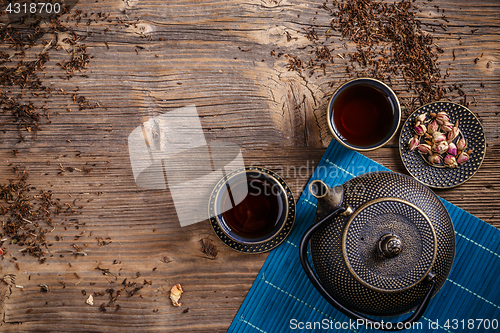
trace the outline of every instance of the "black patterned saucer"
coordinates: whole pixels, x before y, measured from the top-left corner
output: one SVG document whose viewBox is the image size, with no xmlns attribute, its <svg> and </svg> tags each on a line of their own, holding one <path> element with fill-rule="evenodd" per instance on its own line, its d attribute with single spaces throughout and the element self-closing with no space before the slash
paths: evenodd
<svg viewBox="0 0 500 333">
<path fill-rule="evenodd" d="M 258 167 L 247 167 L 243 169 L 236 170 L 227 175 L 218 182 L 213 191 L 209 201 L 209 211 L 210 223 L 219 239 L 226 245 L 239 252 L 255 254 L 266 252 L 273 249 L 282 243 L 291 231 L 295 220 L 296 207 L 292 192 L 283 179 L 275 173 L 269 170 Z M 286 207 L 282 215 L 282 221 L 278 229 L 272 234 L 261 239 L 248 241 L 230 234 L 231 232 L 221 216 L 221 214 L 217 215 L 216 211 L 220 194 L 225 190 L 226 186 L 243 174 L 248 177 L 264 177 L 269 181 L 276 185 L 280 192 L 283 202 L 283 206 Z"/>
<path fill-rule="evenodd" d="M 484 131 L 482 125 L 476 116 L 468 109 L 461 105 L 444 101 L 429 103 L 421 107 L 408 117 L 402 128 L 399 140 L 399 150 L 403 163 L 409 174 L 422 183 L 433 188 L 452 188 L 462 184 L 470 179 L 479 169 L 484 159 L 486 150 L 486 144 Z M 467 142 L 467 146 L 466 150 L 473 150 L 469 155 L 469 160 L 455 168 L 434 166 L 430 165 L 418 150 L 410 151 L 409 146 L 409 141 L 414 135 L 414 130 L 415 118 L 423 113 L 427 114 L 427 120 L 431 112 L 436 113 L 441 111 L 446 112 L 450 118 L 450 122 L 454 124 L 457 120 L 459 121 L 460 137 L 464 137 Z"/>
</svg>

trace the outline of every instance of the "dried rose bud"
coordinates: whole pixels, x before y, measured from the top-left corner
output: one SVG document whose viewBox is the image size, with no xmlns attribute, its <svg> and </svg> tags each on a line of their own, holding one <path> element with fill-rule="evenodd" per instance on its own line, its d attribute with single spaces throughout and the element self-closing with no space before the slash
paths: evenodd
<svg viewBox="0 0 500 333">
<path fill-rule="evenodd" d="M 439 154 L 443 154 L 443 153 L 447 152 L 449 146 L 447 141 L 441 141 L 443 142 L 436 143 L 433 145 L 432 150 L 437 153 Z"/>
<path fill-rule="evenodd" d="M 450 167 L 457 167 L 458 165 L 455 157 L 451 155 L 447 155 L 444 159 L 444 164 Z"/>
<path fill-rule="evenodd" d="M 172 287 L 170 291 L 170 298 L 172 302 L 173 305 L 178 307 L 182 305 L 183 304 L 178 302 L 183 292 L 183 290 L 180 284 L 177 284 Z"/>
<path fill-rule="evenodd" d="M 426 115 L 427 114 L 424 113 L 420 114 L 420 115 L 415 118 L 417 119 L 415 119 L 418 124 L 418 122 L 422 123 L 424 122 L 426 118 Z"/>
<path fill-rule="evenodd" d="M 432 149 L 430 145 L 428 144 L 420 144 L 418 147 L 418 149 L 421 153 L 426 154 L 430 154 L 432 153 Z"/>
<path fill-rule="evenodd" d="M 409 147 L 410 151 L 412 151 L 416 149 L 419 145 L 419 140 L 417 135 L 416 135 L 411 139 L 410 139 L 409 143 Z"/>
<path fill-rule="evenodd" d="M 432 140 L 434 143 L 438 143 L 444 141 L 446 141 L 446 137 L 443 133 L 439 132 L 434 132 Z"/>
<path fill-rule="evenodd" d="M 455 156 L 456 156 L 458 152 L 457 147 L 454 143 L 450 143 L 448 147 L 448 151 L 447 149 L 448 154 Z"/>
<path fill-rule="evenodd" d="M 432 164 L 439 164 L 441 163 L 441 159 L 439 155 L 437 154 L 432 154 L 428 156 L 428 161 Z"/>
<path fill-rule="evenodd" d="M 417 135 L 421 136 L 422 135 L 425 133 L 426 133 L 427 129 L 425 125 L 423 124 L 419 124 L 415 126 L 414 129 Z"/>
<path fill-rule="evenodd" d="M 447 113 L 442 111 L 440 112 L 438 112 L 436 116 L 436 120 L 438 123 L 438 124 L 442 125 L 445 121 L 449 121 L 449 117 Z"/>
<path fill-rule="evenodd" d="M 447 121 L 445 122 L 441 125 L 441 130 L 444 132 L 450 132 L 453 128 L 453 124 L 450 122 Z"/>
<path fill-rule="evenodd" d="M 457 127 L 453 127 L 451 131 L 447 133 L 449 134 L 448 135 L 447 139 L 450 144 L 458 135 L 459 133 L 459 128 Z"/>
<path fill-rule="evenodd" d="M 433 134 L 438 131 L 439 127 L 439 125 L 436 121 L 435 119 L 431 124 L 428 125 L 428 130 L 427 128 L 428 133 Z"/>
<path fill-rule="evenodd" d="M 469 158 L 469 154 L 466 152 L 462 152 L 457 158 L 456 160 L 458 164 L 462 164 L 466 162 Z"/>
<path fill-rule="evenodd" d="M 464 150 L 467 145 L 465 138 L 461 138 L 460 141 L 459 139 L 456 145 L 458 150 Z"/>
</svg>

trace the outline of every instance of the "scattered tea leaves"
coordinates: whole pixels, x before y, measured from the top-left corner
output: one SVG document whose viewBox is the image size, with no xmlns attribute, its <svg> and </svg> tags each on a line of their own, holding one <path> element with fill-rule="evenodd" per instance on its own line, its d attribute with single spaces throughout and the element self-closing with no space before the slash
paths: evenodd
<svg viewBox="0 0 500 333">
<path fill-rule="evenodd" d="M 444 82 L 450 71 L 445 69 L 446 75 L 442 76 L 438 61 L 439 54 L 445 52 L 437 43 L 432 34 L 422 30 L 422 24 L 417 18 L 418 7 L 413 0 L 401 0 L 393 3 L 374 0 L 360 0 L 340 1 L 334 0 L 332 4 L 325 1 L 321 7 L 326 14 L 333 17 L 328 28 L 313 25 L 304 29 L 303 34 L 310 43 L 297 49 L 298 54 L 284 54 L 287 61 L 286 69 L 299 72 L 301 76 L 305 70 L 311 76 L 320 70 L 324 76 L 332 63 L 343 63 L 346 77 L 373 77 L 391 85 L 396 81 L 403 81 L 409 92 L 413 92 L 414 96 L 404 103 L 406 107 L 405 113 L 409 114 L 418 107 L 432 101 L 443 99 L 447 92 Z M 270 54 L 279 58 L 283 53 L 273 50 Z M 309 54 L 306 61 L 303 57 L 304 52 L 298 52 L 305 49 Z M 436 19 L 444 19 L 444 16 Z M 334 86 L 333 81 L 330 86 Z"/>
<path fill-rule="evenodd" d="M 55 229 L 53 218 L 59 214 L 72 215 L 80 213 L 71 206 L 65 206 L 59 198 L 55 198 L 51 190 L 46 191 L 40 190 L 35 194 L 31 194 L 37 189 L 28 183 L 29 173 L 20 166 L 17 165 L 12 168 L 16 177 L 8 181 L 8 184 L 0 184 L 0 216 L 5 216 L 5 220 L 1 220 L 2 226 L 0 237 L 10 239 L 10 243 L 22 247 L 21 252 L 36 256 L 42 264 L 45 260 L 46 250 L 48 246 L 45 235 Z"/>
</svg>

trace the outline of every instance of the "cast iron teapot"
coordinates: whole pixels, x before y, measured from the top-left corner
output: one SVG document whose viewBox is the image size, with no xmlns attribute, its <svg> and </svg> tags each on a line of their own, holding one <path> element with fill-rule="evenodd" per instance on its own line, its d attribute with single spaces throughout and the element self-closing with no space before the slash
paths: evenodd
<svg viewBox="0 0 500 333">
<path fill-rule="evenodd" d="M 410 177 L 392 172 L 373 172 L 356 177 L 339 186 L 331 188 L 319 180 L 311 181 L 309 188 L 311 194 L 318 199 L 315 223 L 305 232 L 300 245 L 300 260 L 309 279 L 325 299 L 344 314 L 371 327 L 389 331 L 400 330 L 419 320 L 425 311 L 430 300 L 440 289 L 449 275 L 455 256 L 455 234 L 451 219 L 446 209 L 438 197 L 426 187 Z M 396 316 L 412 310 L 416 310 L 410 317 L 399 323 L 376 321 L 365 316 Z M 308 242 L 314 270 L 307 257 Z"/>
</svg>

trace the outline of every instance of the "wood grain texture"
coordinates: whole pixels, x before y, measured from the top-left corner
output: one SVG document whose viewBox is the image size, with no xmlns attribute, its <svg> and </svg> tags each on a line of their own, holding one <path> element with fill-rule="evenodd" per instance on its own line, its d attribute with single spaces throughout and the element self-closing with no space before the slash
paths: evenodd
<svg viewBox="0 0 500 333">
<path fill-rule="evenodd" d="M 170 190 L 143 190 L 135 184 L 128 154 L 127 136 L 146 119 L 188 105 L 196 105 L 207 142 L 233 142 L 241 147 L 246 165 L 260 165 L 276 171 L 285 178 L 297 199 L 332 138 L 326 122 L 326 106 L 335 88 L 348 79 L 340 57 L 323 72 L 319 70 L 313 75 L 288 71 L 286 58 L 271 55 L 272 51 L 292 54 L 308 59 L 310 50 L 300 48 L 309 44 L 303 29 L 315 26 L 324 33 L 330 26 L 331 17 L 316 1 L 266 0 L 201 1 L 117 0 L 105 1 L 81 0 L 75 8 L 87 12 L 111 13 L 110 20 L 87 26 L 83 23 L 73 27 L 79 34 L 87 36 L 84 41 L 92 58 L 86 70 L 69 80 L 59 79 L 63 72 L 56 63 L 67 57 L 64 51 L 52 52 L 41 79 L 56 91 L 46 104 L 51 110 L 51 123 L 42 123 L 36 140 L 18 141 L 18 132 L 7 114 L 0 116 L 0 179 L 3 184 L 13 177 L 9 164 L 23 164 L 30 174 L 30 184 L 39 189 L 50 190 L 63 201 L 83 206 L 79 215 L 57 217 L 55 230 L 46 237 L 52 245 L 46 263 L 21 254 L 17 245 L 4 245 L 8 252 L 0 262 L 0 276 L 14 273 L 16 280 L 11 288 L 0 281 L 0 332 L 225 332 L 236 314 L 267 255 L 244 255 L 231 250 L 218 240 L 207 221 L 180 228 Z M 440 56 L 440 68 L 450 69 L 446 85 L 459 85 L 466 94 L 470 109 L 480 117 L 486 134 L 487 145 L 486 158 L 480 170 L 471 180 L 456 188 L 435 193 L 496 227 L 500 228 L 500 55 L 500 4 L 495 0 L 435 0 L 431 2 L 416 1 L 421 10 L 418 14 L 424 29 L 436 37 L 436 43 L 445 51 Z M 111 306 L 104 313 L 98 306 L 109 301 L 108 295 L 95 297 L 93 306 L 84 304 L 89 294 L 119 288 L 124 278 L 140 284 L 145 280 L 153 282 L 130 297 L 124 292 L 116 302 L 122 307 L 117 311 Z M 400 159 L 396 137 L 383 148 L 363 154 L 396 172 L 406 173 Z M 220 251 L 215 260 L 207 259 L 200 250 L 200 239 L 209 237 Z M 169 288 L 178 282 L 183 286 L 182 307 L 173 307 L 169 299 Z M 75 91 L 97 108 L 80 110 L 70 97 Z M 393 88 L 403 101 L 414 95 L 395 77 Z M 335 52 L 345 53 L 337 32 L 331 32 Z M 88 251 L 86 256 L 75 257 L 69 253 L 74 243 Z M 64 167 L 93 167 L 92 172 L 66 171 L 60 174 L 60 164 Z M 456 102 L 463 98 L 455 90 L 447 97 Z M 97 236 L 112 242 L 99 246 Z M 40 292 L 40 285 L 48 285 L 49 292 Z M 111 274 L 106 276 L 97 267 L 108 269 Z M 449 23 L 439 19 L 443 10 Z M 78 230 L 70 219 L 78 219 Z M 48 41 L 55 36 L 43 36 Z"/>
</svg>

